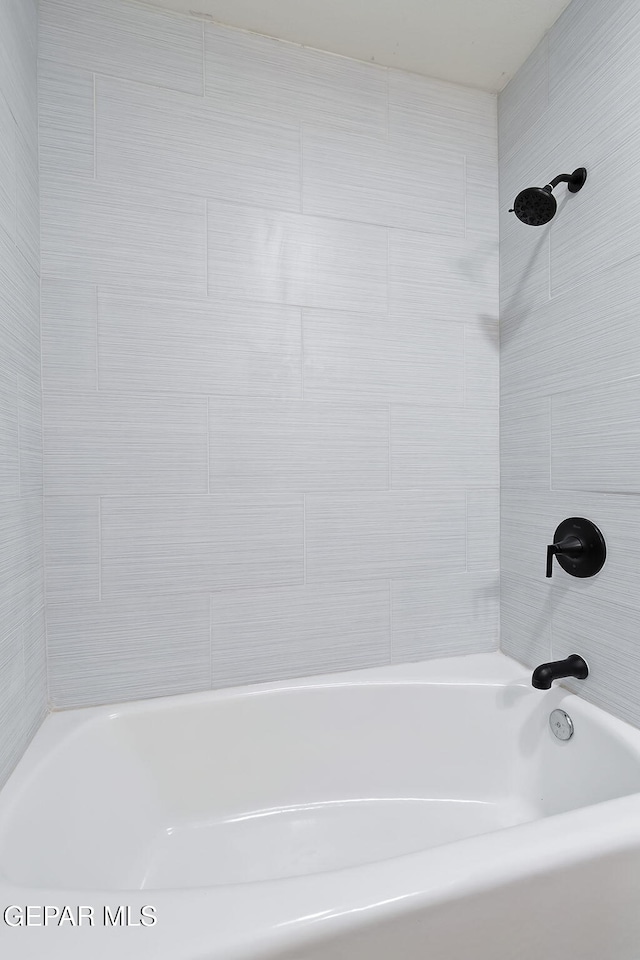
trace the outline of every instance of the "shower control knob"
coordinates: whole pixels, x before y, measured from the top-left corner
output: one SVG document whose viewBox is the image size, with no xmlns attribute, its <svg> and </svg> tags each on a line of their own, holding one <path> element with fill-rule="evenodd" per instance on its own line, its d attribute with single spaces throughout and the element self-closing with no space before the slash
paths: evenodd
<svg viewBox="0 0 640 960">
<path fill-rule="evenodd" d="M 591 577 L 598 573 L 604 564 L 606 557 L 606 545 L 602 534 L 598 527 L 586 518 L 574 517 L 565 520 L 557 527 L 552 544 L 547 547 L 546 577 L 552 577 L 553 559 L 555 555 L 563 570 L 573 576 L 581 578 Z"/>
</svg>

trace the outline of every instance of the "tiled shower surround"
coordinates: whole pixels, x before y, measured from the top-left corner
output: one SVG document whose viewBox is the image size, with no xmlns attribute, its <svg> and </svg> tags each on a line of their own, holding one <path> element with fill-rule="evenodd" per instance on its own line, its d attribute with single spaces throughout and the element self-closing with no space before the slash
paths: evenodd
<svg viewBox="0 0 640 960">
<path fill-rule="evenodd" d="M 35 0 L 0 0 L 0 787 L 4 782 L 44 716 L 47 705 L 43 576 L 42 446 L 39 318 L 39 268 L 37 108 L 37 9 Z"/>
<path fill-rule="evenodd" d="M 223 685 L 494 649 L 498 642 L 498 286 L 496 98 L 488 94 L 341 58 L 120 0 L 42 0 L 39 68 L 46 552 L 50 699 L 58 707 L 178 693 Z"/>
<path fill-rule="evenodd" d="M 592 668 L 589 680 L 568 682 L 576 692 L 640 726 L 640 333 L 640 183 L 637 174 L 640 122 L 639 50 L 640 46 L 640 8 L 636 0 L 574 0 L 500 97 L 501 255 L 502 649 L 529 665 L 579 652 Z M 580 581 L 565 575 L 556 564 L 552 581 L 543 577 L 547 546 L 559 521 L 574 515 L 588 517 L 600 527 L 607 541 L 608 559 L 598 577 Z M 588 179 L 582 191 L 573 197 L 560 186 L 558 215 L 548 226 L 534 229 L 521 224 L 507 211 L 519 190 L 580 166 L 588 168 Z"/>
</svg>

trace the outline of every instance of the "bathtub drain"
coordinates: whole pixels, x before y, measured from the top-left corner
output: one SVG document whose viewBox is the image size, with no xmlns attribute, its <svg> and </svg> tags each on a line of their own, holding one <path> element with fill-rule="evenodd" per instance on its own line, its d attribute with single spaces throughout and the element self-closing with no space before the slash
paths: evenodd
<svg viewBox="0 0 640 960">
<path fill-rule="evenodd" d="M 551 713 L 549 719 L 549 725 L 554 735 L 559 739 L 564 741 L 568 740 L 573 736 L 574 730 L 573 723 L 569 715 L 564 711 L 560 709 L 554 709 Z"/>
</svg>

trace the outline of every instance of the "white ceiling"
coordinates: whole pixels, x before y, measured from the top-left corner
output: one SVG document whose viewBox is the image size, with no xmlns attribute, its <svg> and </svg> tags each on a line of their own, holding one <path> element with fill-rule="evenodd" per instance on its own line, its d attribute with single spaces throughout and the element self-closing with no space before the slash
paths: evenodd
<svg viewBox="0 0 640 960">
<path fill-rule="evenodd" d="M 206 17 L 219 22 L 358 59 L 398 68 L 495 92 L 503 88 L 567 5 L 570 0 L 149 0 L 157 6 Z"/>
</svg>

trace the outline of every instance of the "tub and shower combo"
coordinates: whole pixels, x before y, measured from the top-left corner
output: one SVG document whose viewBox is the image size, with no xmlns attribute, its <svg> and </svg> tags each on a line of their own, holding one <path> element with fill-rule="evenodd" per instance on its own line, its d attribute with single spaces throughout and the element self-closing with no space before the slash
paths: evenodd
<svg viewBox="0 0 640 960">
<path fill-rule="evenodd" d="M 0 950 L 12 960 L 32 958 L 171 960 L 385 960 L 395 956 L 408 960 L 541 960 L 638 960 L 640 949 L 640 732 L 555 684 L 542 691 L 532 687 L 531 672 L 498 652 L 53 714 L 45 722 L 0 797 L 0 903 L 9 908 L 0 927 Z"/>
</svg>

